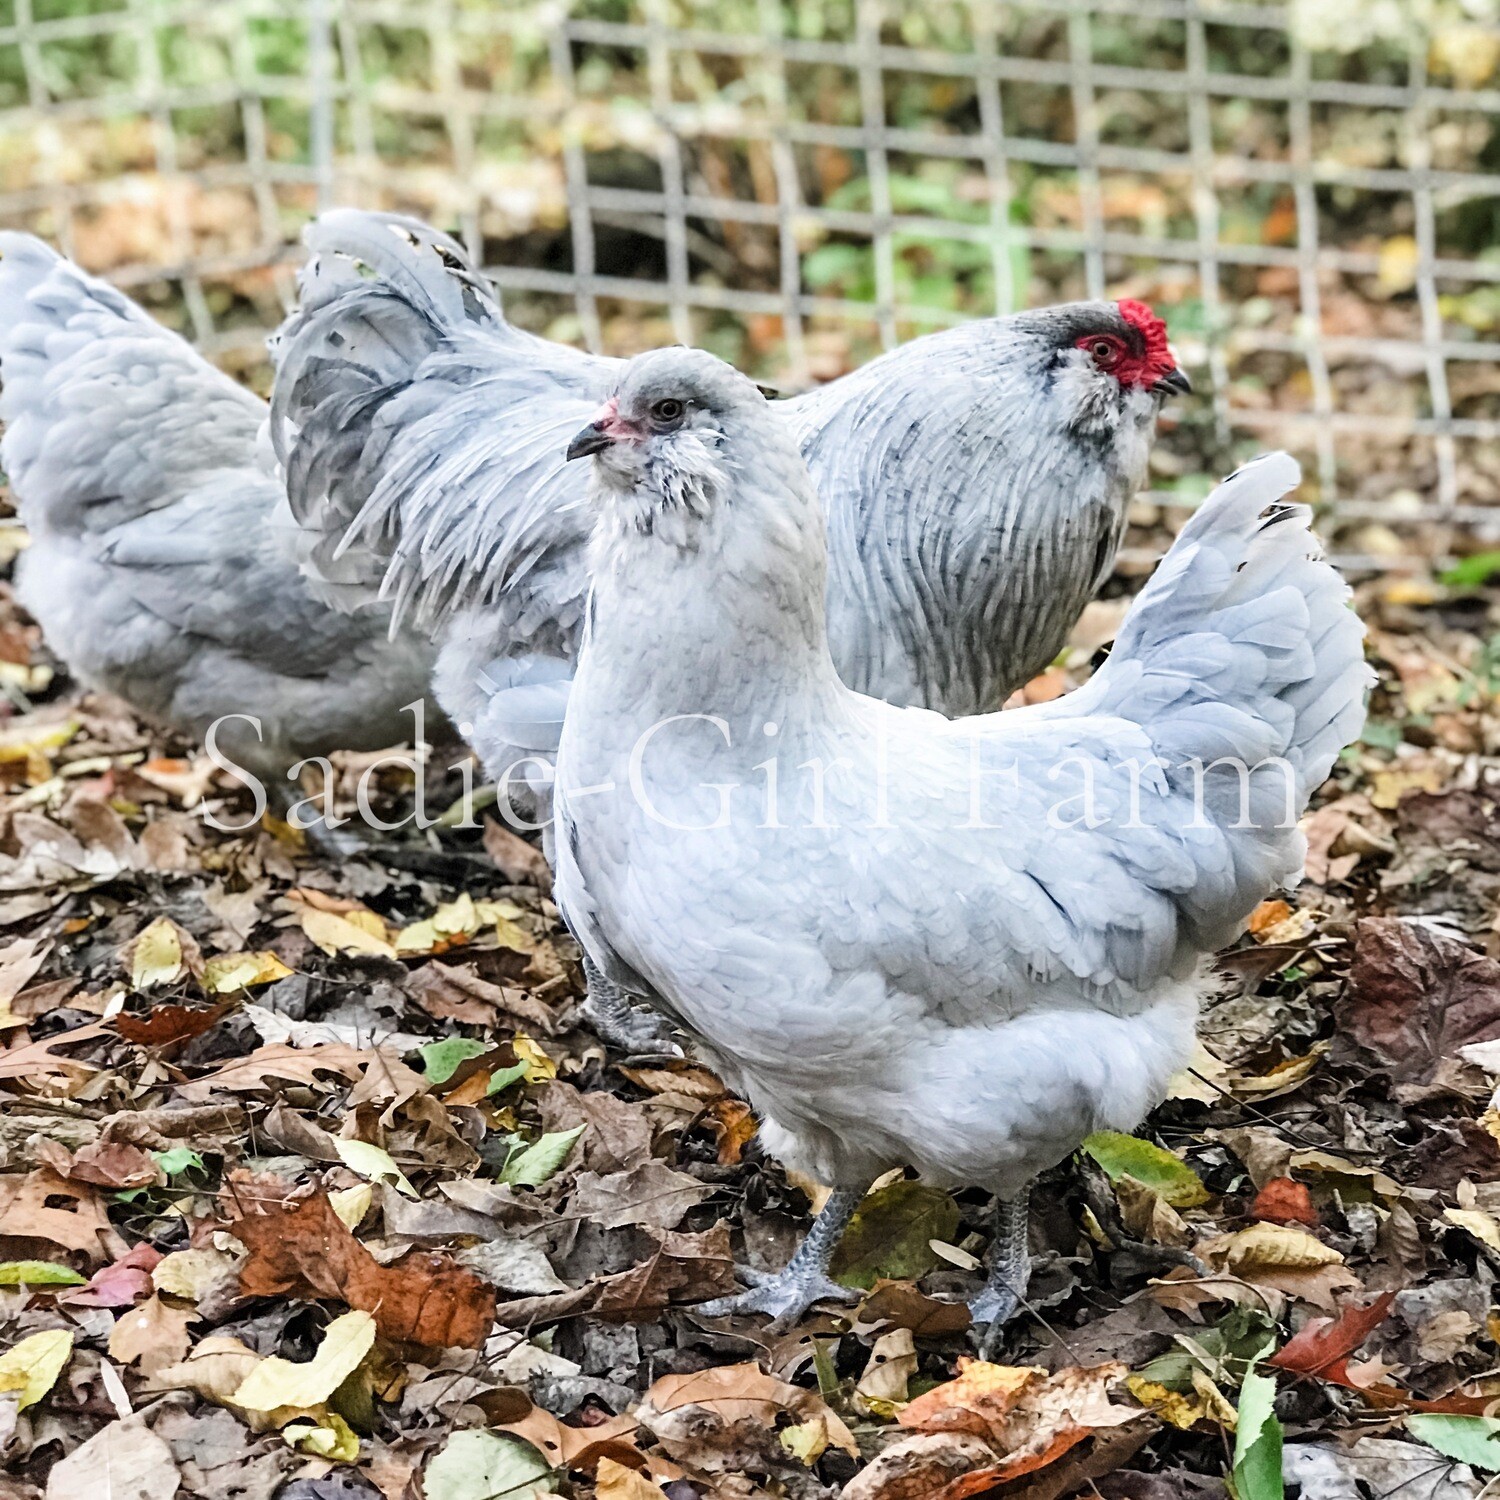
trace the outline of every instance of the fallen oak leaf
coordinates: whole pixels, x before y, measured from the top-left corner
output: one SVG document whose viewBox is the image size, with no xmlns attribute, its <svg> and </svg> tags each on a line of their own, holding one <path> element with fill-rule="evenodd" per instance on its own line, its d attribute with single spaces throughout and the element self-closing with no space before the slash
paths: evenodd
<svg viewBox="0 0 1500 1500">
<path fill-rule="evenodd" d="M 331 1073 L 349 1079 L 358 1079 L 371 1064 L 390 1065 L 409 1073 L 394 1055 L 337 1044 L 298 1048 L 283 1044 L 262 1046 L 244 1057 L 229 1061 L 215 1070 L 179 1087 L 179 1093 L 193 1100 L 203 1100 L 215 1091 L 254 1092 L 274 1090 L 274 1081 L 315 1084 L 321 1074 Z"/>
<path fill-rule="evenodd" d="M 87 1023 L 71 1030 L 34 1042 L 25 1042 L 0 1052 L 0 1079 L 22 1078 L 37 1079 L 48 1077 L 77 1077 L 99 1071 L 98 1065 L 71 1058 L 57 1057 L 55 1052 L 58 1048 L 98 1039 L 110 1033 L 104 1023 Z"/>
<path fill-rule="evenodd" d="M 112 1260 L 124 1255 L 128 1247 L 109 1220 L 105 1206 L 94 1188 L 70 1183 L 45 1166 L 21 1178 L 13 1174 L 0 1176 L 0 1236 L 43 1240 L 87 1255 L 96 1261 Z M 58 1206 L 52 1200 L 64 1199 L 73 1205 L 69 1208 Z"/>
<path fill-rule="evenodd" d="M 495 1321 L 495 1291 L 479 1277 L 437 1254 L 412 1254 L 389 1266 L 381 1266 L 337 1216 L 325 1195 L 319 1194 L 238 1219 L 230 1229 L 250 1254 L 240 1271 L 240 1287 L 246 1296 L 291 1296 L 333 1298 L 372 1314 L 381 1333 L 392 1340 L 430 1347 L 481 1348 Z"/>
<path fill-rule="evenodd" d="M 156 1006 L 142 1018 L 123 1013 L 116 1016 L 110 1024 L 117 1034 L 135 1045 L 156 1049 L 171 1047 L 205 1034 L 235 1009 L 234 1002 L 225 1002 L 216 1006 L 192 1007 L 172 1004 Z"/>
<path fill-rule="evenodd" d="M 1325 1375 L 1331 1368 L 1340 1369 L 1347 1359 L 1387 1317 L 1397 1294 L 1389 1290 L 1365 1305 L 1349 1304 L 1337 1319 L 1313 1318 L 1281 1349 L 1267 1361 L 1270 1365 L 1301 1375 Z"/>
<path fill-rule="evenodd" d="M 603 1463 L 640 1465 L 646 1462 L 632 1440 L 640 1425 L 635 1416 L 623 1414 L 610 1417 L 594 1426 L 575 1427 L 562 1422 L 546 1409 L 533 1405 L 524 1417 L 515 1420 L 491 1422 L 491 1430 L 510 1433 L 530 1443 L 554 1468 L 590 1472 Z"/>
</svg>

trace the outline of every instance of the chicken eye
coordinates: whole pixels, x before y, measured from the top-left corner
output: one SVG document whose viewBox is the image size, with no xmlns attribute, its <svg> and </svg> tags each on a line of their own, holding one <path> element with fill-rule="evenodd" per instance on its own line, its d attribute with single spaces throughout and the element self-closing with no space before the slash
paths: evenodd
<svg viewBox="0 0 1500 1500">
<path fill-rule="evenodd" d="M 655 402 L 650 410 L 654 419 L 660 422 L 667 423 L 677 421 L 683 414 L 685 409 L 684 404 L 681 400 L 670 398 Z"/>
<path fill-rule="evenodd" d="M 1102 338 L 1090 342 L 1089 351 L 1097 364 L 1107 367 L 1117 361 L 1120 352 L 1119 346 L 1112 340 Z"/>
</svg>

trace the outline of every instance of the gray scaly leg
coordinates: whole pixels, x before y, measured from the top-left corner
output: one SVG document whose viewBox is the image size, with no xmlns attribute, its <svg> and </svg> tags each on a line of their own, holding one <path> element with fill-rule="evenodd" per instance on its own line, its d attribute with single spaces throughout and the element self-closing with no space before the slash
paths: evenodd
<svg viewBox="0 0 1500 1500">
<path fill-rule="evenodd" d="M 997 1199 L 995 1233 L 991 1248 L 990 1267 L 986 1285 L 969 1304 L 977 1345 L 981 1358 L 989 1360 L 999 1347 L 1005 1324 L 1014 1314 L 1025 1295 L 1029 1281 L 1031 1265 L 1028 1241 L 1029 1186 L 1012 1199 Z"/>
<path fill-rule="evenodd" d="M 648 1010 L 634 1006 L 624 991 L 605 976 L 586 953 L 583 963 L 588 992 L 583 1011 L 597 1035 L 612 1049 L 630 1056 L 647 1055 L 680 1057 L 682 1052 L 672 1039 L 670 1024 Z"/>
<path fill-rule="evenodd" d="M 770 1275 L 741 1268 L 737 1274 L 751 1285 L 748 1291 L 697 1305 L 694 1311 L 713 1318 L 757 1312 L 772 1316 L 772 1328 L 784 1328 L 796 1322 L 815 1302 L 831 1300 L 846 1303 L 858 1300 L 861 1293 L 833 1282 L 827 1271 L 837 1245 L 864 1196 L 864 1191 L 834 1190 L 790 1261 L 781 1271 Z"/>
</svg>

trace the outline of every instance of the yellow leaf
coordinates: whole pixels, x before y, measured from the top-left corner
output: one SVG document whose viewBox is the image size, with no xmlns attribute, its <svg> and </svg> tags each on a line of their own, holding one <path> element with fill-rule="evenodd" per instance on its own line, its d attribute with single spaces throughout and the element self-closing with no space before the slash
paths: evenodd
<svg viewBox="0 0 1500 1500">
<path fill-rule="evenodd" d="M 1441 792 L 1447 779 L 1445 770 L 1437 765 L 1414 769 L 1391 768 L 1376 772 L 1371 779 L 1370 801 L 1377 809 L 1394 810 L 1406 792 L 1414 790 L 1433 792 Z"/>
<path fill-rule="evenodd" d="M 1301 1270 L 1342 1263 L 1343 1257 L 1306 1230 L 1294 1226 L 1258 1223 L 1217 1241 L 1213 1247 L 1233 1274 L 1244 1276 L 1259 1270 Z"/>
<path fill-rule="evenodd" d="M 331 1322 L 312 1361 L 298 1365 L 277 1356 L 268 1357 L 250 1372 L 231 1398 L 233 1404 L 250 1411 L 271 1411 L 281 1408 L 311 1408 L 324 1402 L 363 1360 L 375 1343 L 376 1331 L 375 1319 L 365 1311 L 351 1311 Z"/>
<path fill-rule="evenodd" d="M 1430 40 L 1429 63 L 1435 73 L 1450 76 L 1461 89 L 1478 89 L 1492 78 L 1500 66 L 1500 36 L 1493 23 L 1449 23 L 1435 27 Z"/>
<path fill-rule="evenodd" d="M 492 926 L 499 946 L 508 950 L 529 953 L 535 951 L 536 942 L 525 929 L 516 924 L 514 919 L 523 915 L 522 909 L 510 901 L 481 901 L 476 904 L 476 911 L 482 922 Z"/>
<path fill-rule="evenodd" d="M 184 972 L 182 949 L 175 924 L 169 918 L 158 918 L 145 928 L 135 941 L 131 959 L 131 981 L 134 989 L 141 990 L 176 981 Z"/>
<path fill-rule="evenodd" d="M 234 1268 L 234 1260 L 220 1250 L 205 1248 L 172 1252 L 162 1258 L 152 1270 L 151 1277 L 156 1290 L 197 1303 L 215 1285 L 222 1281 Z"/>
<path fill-rule="evenodd" d="M 474 901 L 467 893 L 463 893 L 454 901 L 440 905 L 431 920 L 439 934 L 446 936 L 474 934 L 480 926 L 480 920 Z"/>
<path fill-rule="evenodd" d="M 1489 1213 L 1476 1209 L 1450 1208 L 1444 1210 L 1444 1219 L 1467 1232 L 1489 1249 L 1500 1255 L 1500 1225 Z"/>
<path fill-rule="evenodd" d="M 200 1340 L 191 1350 L 186 1359 L 158 1371 L 147 1383 L 148 1391 L 190 1390 L 220 1405 L 232 1405 L 238 1390 L 266 1359 L 238 1339 L 228 1335 L 211 1335 Z"/>
<path fill-rule="evenodd" d="M 253 986 L 271 983 L 291 975 L 293 971 L 284 964 L 275 953 L 267 951 L 253 951 L 222 955 L 209 959 L 204 966 L 203 987 L 208 994 L 228 994 Z"/>
<path fill-rule="evenodd" d="M 38 731 L 31 724 L 16 724 L 8 731 L 0 734 L 0 764 L 41 761 L 44 768 L 51 752 L 67 744 L 80 729 L 80 721 L 70 720 Z"/>
<path fill-rule="evenodd" d="M 1231 1089 L 1237 1098 L 1264 1098 L 1291 1091 L 1301 1085 L 1315 1070 L 1331 1045 L 1326 1042 L 1317 1042 L 1308 1054 L 1288 1059 L 1278 1064 L 1266 1074 L 1250 1076 L 1234 1075 L 1231 1080 Z"/>
<path fill-rule="evenodd" d="M 297 1419 L 282 1429 L 282 1438 L 298 1451 L 342 1463 L 354 1463 L 359 1457 L 359 1439 L 344 1420 L 334 1412 L 319 1413 L 318 1419 Z"/>
<path fill-rule="evenodd" d="M 417 1199 L 419 1195 L 389 1153 L 379 1147 L 362 1141 L 336 1138 L 334 1144 L 340 1158 L 349 1169 L 360 1175 L 375 1181 L 390 1181 L 397 1191 L 410 1198 Z"/>
<path fill-rule="evenodd" d="M 595 1477 L 595 1492 L 598 1500 L 664 1500 L 664 1492 L 643 1474 L 607 1456 L 600 1456 Z M 785 1447 L 787 1431 L 779 1434 Z"/>
<path fill-rule="evenodd" d="M 18 1410 L 24 1410 L 42 1399 L 51 1389 L 70 1359 L 73 1348 L 73 1334 L 66 1330 L 48 1330 L 25 1337 L 0 1357 L 0 1392 L 19 1391 Z"/>
<path fill-rule="evenodd" d="M 341 953 L 396 958 L 396 950 L 389 940 L 384 925 L 375 914 L 356 910 L 342 914 L 309 907 L 300 912 L 300 921 L 304 934 L 327 954 Z"/>
<path fill-rule="evenodd" d="M 519 1062 L 526 1063 L 525 1082 L 532 1083 L 548 1081 L 557 1078 L 558 1070 L 556 1062 L 537 1044 L 528 1037 L 519 1034 L 512 1038 L 511 1044 Z"/>
<path fill-rule="evenodd" d="M 827 1425 L 820 1414 L 800 1423 L 784 1428 L 777 1433 L 780 1444 L 785 1451 L 808 1467 L 816 1463 L 826 1450 L 829 1442 Z"/>
<path fill-rule="evenodd" d="M 1199 1041 L 1195 1043 L 1195 1049 L 1187 1068 L 1172 1077 L 1168 1085 L 1168 1098 L 1196 1101 L 1211 1105 L 1220 1104 L 1228 1090 L 1228 1068 Z"/>
<path fill-rule="evenodd" d="M 1207 1415 L 1203 1397 L 1196 1391 L 1190 1396 L 1178 1392 L 1138 1375 L 1130 1375 L 1126 1381 L 1127 1388 L 1136 1400 L 1170 1424 L 1182 1430 L 1188 1430 Z"/>
<path fill-rule="evenodd" d="M 369 1184 L 363 1183 L 351 1188 L 329 1193 L 329 1205 L 340 1220 L 352 1231 L 358 1227 L 368 1212 L 373 1200 L 373 1193 Z"/>
<path fill-rule="evenodd" d="M 1408 235 L 1396 235 L 1382 242 L 1378 258 L 1377 280 L 1380 289 L 1387 297 L 1408 291 L 1416 284 L 1420 258 L 1420 251 L 1416 240 Z"/>
</svg>

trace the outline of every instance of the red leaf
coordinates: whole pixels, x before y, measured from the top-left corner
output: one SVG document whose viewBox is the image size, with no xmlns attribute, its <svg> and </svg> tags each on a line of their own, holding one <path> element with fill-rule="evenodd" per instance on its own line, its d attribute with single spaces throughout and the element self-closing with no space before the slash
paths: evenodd
<svg viewBox="0 0 1500 1500">
<path fill-rule="evenodd" d="M 1256 1197 L 1251 1212 L 1256 1219 L 1281 1225 L 1299 1223 L 1316 1227 L 1318 1219 L 1308 1187 L 1284 1176 L 1267 1181 Z"/>
<path fill-rule="evenodd" d="M 170 1046 L 191 1039 L 208 1031 L 234 1008 L 234 1002 L 230 1001 L 213 1007 L 193 1008 L 175 1005 L 156 1006 L 143 1018 L 120 1013 L 112 1023 L 117 1033 L 133 1044 L 155 1048 Z"/>
<path fill-rule="evenodd" d="M 1337 1320 L 1322 1318 L 1311 1319 L 1268 1363 L 1300 1375 L 1322 1375 L 1339 1383 L 1348 1383 L 1341 1365 L 1349 1354 L 1359 1347 L 1388 1314 L 1396 1293 L 1388 1290 L 1366 1306 L 1348 1306 Z"/>
</svg>

